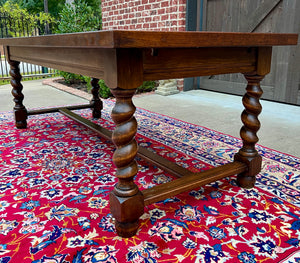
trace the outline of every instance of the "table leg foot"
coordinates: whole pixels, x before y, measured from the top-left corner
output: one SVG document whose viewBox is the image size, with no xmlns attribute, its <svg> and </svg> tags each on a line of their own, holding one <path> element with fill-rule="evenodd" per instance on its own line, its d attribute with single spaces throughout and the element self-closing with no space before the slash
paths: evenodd
<svg viewBox="0 0 300 263">
<path fill-rule="evenodd" d="M 255 186 L 256 178 L 255 176 L 246 176 L 243 174 L 239 174 L 237 177 L 237 184 L 238 186 L 243 188 L 250 189 L 254 187 Z"/>
<path fill-rule="evenodd" d="M 90 103 L 93 105 L 93 109 L 92 114 L 93 118 L 101 118 L 101 111 L 103 108 L 103 104 L 100 98 L 99 97 L 99 90 L 100 88 L 99 83 L 99 79 L 93 78 L 91 80 L 91 84 L 92 88 L 91 92 L 93 96 L 93 97 Z"/>
<path fill-rule="evenodd" d="M 116 221 L 115 224 L 116 231 L 118 235 L 119 236 L 125 238 L 129 238 L 135 235 L 136 235 L 137 231 L 139 227 L 139 223 L 138 221 L 129 223 L 123 223 Z"/>
<path fill-rule="evenodd" d="M 27 128 L 27 111 L 23 103 L 24 96 L 22 92 L 23 87 L 21 83 L 22 75 L 21 77 L 19 66 L 20 62 L 16 61 L 9 61 L 10 66 L 11 84 L 13 88 L 12 90 L 12 94 L 14 97 L 15 107 L 14 105 L 15 124 L 17 128 L 22 129 Z"/>
<path fill-rule="evenodd" d="M 111 212 L 115 220 L 115 226 L 117 234 L 122 237 L 127 238 L 131 237 L 135 235 L 139 227 L 139 217 L 143 214 L 144 210 L 144 200 L 143 196 L 141 192 L 139 192 L 135 195 L 130 197 L 122 197 L 116 196 L 113 191 L 110 195 L 110 202 Z"/>
<path fill-rule="evenodd" d="M 27 121 L 25 120 L 21 120 L 17 121 L 17 118 L 19 118 L 18 116 L 22 115 L 18 113 L 21 113 L 19 112 L 15 112 L 15 120 L 16 118 L 15 124 L 16 128 L 21 129 L 26 129 L 27 127 Z"/>
<path fill-rule="evenodd" d="M 255 186 L 256 175 L 260 172 L 261 168 L 262 159 L 255 148 L 255 145 L 259 140 L 256 134 L 260 127 L 260 123 L 258 117 L 262 109 L 259 99 L 263 93 L 260 87 L 260 82 L 264 76 L 256 75 L 244 75 L 248 82 L 247 88 L 246 89 L 247 91 L 243 98 L 243 104 L 245 108 L 241 116 L 242 121 L 244 125 L 241 129 L 240 134 L 243 141 L 243 146 L 235 156 L 234 159 L 236 161 L 242 162 L 246 164 L 248 168 L 246 172 L 238 175 L 237 180 L 238 185 L 244 188 L 251 188 Z"/>
<path fill-rule="evenodd" d="M 260 172 L 261 168 L 262 160 L 261 156 L 258 155 L 253 158 L 250 158 L 244 157 L 238 154 L 236 154 L 234 159 L 236 160 L 234 161 L 239 161 L 245 163 L 249 169 L 245 172 L 237 175 L 237 183 L 240 187 L 245 188 L 249 188 L 247 189 L 254 187 L 256 180 L 256 175 Z"/>
<path fill-rule="evenodd" d="M 138 223 L 139 217 L 144 213 L 144 199 L 142 194 L 133 180 L 138 171 L 138 168 L 135 159 L 138 149 L 137 143 L 135 139 L 135 135 L 137 131 L 137 123 L 134 117 L 135 107 L 132 102 L 132 97 L 135 93 L 135 89 L 129 90 L 118 88 L 111 90 L 116 99 L 116 102 L 111 114 L 112 118 L 116 125 L 116 127 L 112 134 L 112 140 L 116 147 L 113 157 L 113 161 L 116 167 L 116 175 L 118 181 L 110 195 L 110 207 L 112 215 L 116 221 L 116 229 L 119 236 L 126 237 L 134 236 L 138 228 Z"/>
</svg>

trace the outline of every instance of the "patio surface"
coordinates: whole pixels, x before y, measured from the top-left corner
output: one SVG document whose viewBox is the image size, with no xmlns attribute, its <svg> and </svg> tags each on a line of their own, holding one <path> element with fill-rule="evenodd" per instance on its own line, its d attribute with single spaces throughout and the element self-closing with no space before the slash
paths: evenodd
<svg viewBox="0 0 300 263">
<path fill-rule="evenodd" d="M 154 93 L 139 95 L 134 97 L 134 104 L 138 107 L 196 124 L 224 133 L 237 137 L 239 137 L 239 131 L 242 125 L 240 118 L 243 107 L 240 96 L 236 96 L 201 90 L 194 90 L 167 96 L 162 96 Z M 259 116 L 262 126 L 258 133 L 260 139 L 259 144 L 300 158 L 300 107 L 291 105 L 284 104 L 261 100 L 263 111 Z M 54 87 L 42 84 L 43 80 L 23 81 L 22 83 L 24 87 L 23 92 L 25 96 L 24 103 L 27 109 L 34 108 L 78 104 L 87 102 L 87 100 L 91 95 L 63 86 Z M 0 88 L 0 112 L 12 110 L 14 104 L 12 100 L 11 89 L 11 85 L 2 85 Z"/>
</svg>

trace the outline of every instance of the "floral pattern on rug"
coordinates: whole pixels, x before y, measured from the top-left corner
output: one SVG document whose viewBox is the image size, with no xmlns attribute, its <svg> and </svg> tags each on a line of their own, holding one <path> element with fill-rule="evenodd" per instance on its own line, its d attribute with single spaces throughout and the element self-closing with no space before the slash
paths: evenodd
<svg viewBox="0 0 300 263">
<path fill-rule="evenodd" d="M 287 155 L 259 146 L 258 148 L 263 157 L 263 167 L 254 189 L 240 189 L 232 176 L 145 207 L 145 211 L 140 220 L 140 227 L 136 236 L 124 240 L 115 234 L 114 221 L 110 214 L 108 196 L 116 181 L 111 160 L 114 146 L 93 132 L 58 113 L 30 116 L 28 122 L 28 129 L 22 130 L 15 129 L 12 113 L 1 113 L 0 143 L 0 263 L 29 262 L 39 263 L 46 262 L 72 263 L 77 262 L 152 262 L 191 262 L 200 263 L 241 262 L 245 263 L 266 262 L 300 262 L 300 220 L 299 201 L 300 197 L 299 158 Z M 140 144 L 193 171 L 202 171 L 230 161 L 241 145 L 241 140 L 211 130 L 137 108 L 136 116 L 139 126 L 137 140 Z M 135 182 L 143 189 L 172 180 L 172 176 L 138 158 L 139 172 Z M 92 120 L 111 130 L 114 126 L 109 116 L 113 102 L 107 100 L 105 104 L 101 120 Z M 91 110 L 79 110 L 80 115 L 91 119 Z"/>
</svg>

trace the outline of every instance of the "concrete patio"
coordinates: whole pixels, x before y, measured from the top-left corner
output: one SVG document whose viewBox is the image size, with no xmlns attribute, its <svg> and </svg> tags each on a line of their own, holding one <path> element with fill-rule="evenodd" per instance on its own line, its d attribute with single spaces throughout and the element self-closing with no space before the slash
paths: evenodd
<svg viewBox="0 0 300 263">
<path fill-rule="evenodd" d="M 239 138 L 239 131 L 242 125 L 240 118 L 243 107 L 241 101 L 241 97 L 201 90 L 195 90 L 187 92 L 182 92 L 169 96 L 163 96 L 153 93 L 134 97 L 134 104 L 138 107 L 196 124 L 234 136 Z M 260 139 L 259 144 L 300 158 L 300 107 L 291 105 L 284 104 L 261 100 L 263 110 L 259 117 L 262 126 L 258 133 Z M 86 103 L 90 95 L 83 92 L 75 94 L 76 90 L 61 87 L 57 88 L 47 85 L 43 85 L 41 80 L 35 80 L 33 81 L 25 81 L 22 83 L 24 87 L 23 92 L 25 96 L 24 104 L 28 109 L 33 108 L 76 104 L 81 103 Z M 11 85 L 2 85 L 0 88 L 0 112 L 12 110 L 14 104 L 12 100 L 11 89 Z"/>
</svg>

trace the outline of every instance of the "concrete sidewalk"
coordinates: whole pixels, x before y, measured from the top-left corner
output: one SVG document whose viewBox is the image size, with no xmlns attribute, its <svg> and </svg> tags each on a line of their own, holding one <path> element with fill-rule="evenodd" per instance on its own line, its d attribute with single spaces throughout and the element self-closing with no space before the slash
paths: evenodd
<svg viewBox="0 0 300 263">
<path fill-rule="evenodd" d="M 79 96 L 74 96 L 74 94 L 68 93 L 62 90 L 54 88 L 50 86 L 42 84 L 43 80 L 34 80 L 30 81 L 22 81 L 23 88 L 22 92 L 24 95 L 24 99 L 23 103 L 27 109 L 35 108 L 56 106 L 77 104 L 80 103 L 86 103 L 87 100 Z M 13 97 L 11 93 L 12 88 L 11 85 L 0 85 L 0 112 L 5 111 L 11 111 L 14 106 Z"/>
<path fill-rule="evenodd" d="M 182 92 L 166 97 L 155 94 L 150 94 L 134 97 L 134 104 L 138 107 L 142 108 L 206 127 L 211 129 L 237 137 L 239 137 L 239 131 L 242 125 L 240 118 L 243 108 L 241 97 L 201 90 L 194 90 L 187 92 Z M 259 144 L 300 158 L 300 107 L 260 100 L 264 110 L 259 117 L 262 126 L 258 133 L 260 139 Z M 24 103 L 27 109 L 33 108 L 54 106 L 69 105 L 81 103 L 86 103 L 91 96 L 85 93 L 78 94 L 78 90 L 69 89 L 63 86 L 56 88 L 47 85 L 43 85 L 41 80 L 25 81 L 22 83 L 24 87 L 23 92 L 25 96 Z M 0 86 L 0 112 L 5 111 L 12 110 L 13 104 L 10 85 Z"/>
</svg>

